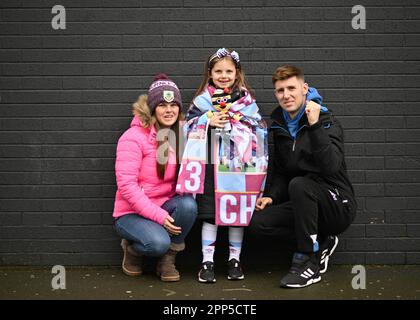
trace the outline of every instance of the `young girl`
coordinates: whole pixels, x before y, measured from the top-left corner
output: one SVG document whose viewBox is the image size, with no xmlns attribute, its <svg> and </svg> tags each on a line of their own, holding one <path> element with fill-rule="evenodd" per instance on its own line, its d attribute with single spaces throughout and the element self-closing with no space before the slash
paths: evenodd
<svg viewBox="0 0 420 320">
<path fill-rule="evenodd" d="M 197 212 L 196 201 L 190 196 L 181 196 L 176 194 L 175 190 L 177 174 L 177 160 L 175 151 L 179 141 L 177 136 L 182 105 L 180 92 L 176 84 L 164 74 L 156 76 L 148 91 L 148 95 L 142 95 L 133 105 L 134 117 L 129 128 L 121 137 L 118 142 L 115 169 L 118 191 L 117 189 L 113 215 L 115 219 L 114 225 L 117 233 L 123 238 L 121 244 L 124 255 L 122 265 L 123 272 L 130 276 L 139 276 L 142 272 L 142 256 L 160 257 L 156 272 L 162 281 L 180 281 L 180 275 L 175 266 L 175 258 L 178 252 L 183 251 L 185 247 L 184 240 L 195 221 Z M 175 143 L 168 137 L 170 130 L 175 133 Z"/>
<path fill-rule="evenodd" d="M 202 227 L 202 250 L 203 256 L 201 268 L 198 274 L 198 281 L 211 284 L 216 281 L 214 269 L 214 256 L 218 225 L 229 225 L 229 254 L 227 279 L 232 280 L 240 280 L 245 278 L 240 262 L 240 256 L 245 226 L 249 223 L 255 204 L 256 198 L 264 188 L 267 164 L 267 132 L 266 125 L 258 112 L 258 107 L 250 92 L 237 52 L 222 48 L 209 57 L 206 62 L 203 81 L 196 93 L 187 115 L 187 122 L 184 127 L 187 138 L 177 189 L 180 192 L 188 192 L 197 194 L 199 217 L 204 220 Z M 206 151 L 209 157 L 205 157 Z"/>
</svg>

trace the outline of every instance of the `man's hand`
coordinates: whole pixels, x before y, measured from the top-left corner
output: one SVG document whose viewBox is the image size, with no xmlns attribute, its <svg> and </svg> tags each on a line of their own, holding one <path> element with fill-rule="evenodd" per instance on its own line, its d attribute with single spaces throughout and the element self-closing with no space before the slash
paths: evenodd
<svg viewBox="0 0 420 320">
<path fill-rule="evenodd" d="M 306 108 L 305 112 L 306 112 L 307 117 L 308 121 L 311 126 L 318 122 L 320 113 L 321 105 L 318 104 L 312 101 L 307 101 Z"/>
<path fill-rule="evenodd" d="M 273 202 L 272 198 L 268 197 L 262 197 L 257 199 L 255 208 L 257 212 L 258 211 L 263 210 L 267 205 L 271 205 Z"/>
<path fill-rule="evenodd" d="M 177 235 L 181 234 L 181 227 L 176 226 L 173 224 L 174 220 L 169 214 L 165 219 L 163 227 L 167 230 L 168 233 L 173 235 Z"/>
</svg>

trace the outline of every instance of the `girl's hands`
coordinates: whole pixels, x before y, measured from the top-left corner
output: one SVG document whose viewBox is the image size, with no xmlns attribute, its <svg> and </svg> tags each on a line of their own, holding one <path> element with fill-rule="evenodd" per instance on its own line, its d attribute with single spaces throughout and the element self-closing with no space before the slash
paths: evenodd
<svg viewBox="0 0 420 320">
<path fill-rule="evenodd" d="M 163 227 L 166 229 L 169 234 L 173 235 L 177 235 L 181 234 L 181 227 L 176 226 L 173 224 L 174 220 L 169 214 L 165 219 Z"/>
<path fill-rule="evenodd" d="M 211 118 L 210 117 L 209 125 L 213 127 L 222 128 L 224 128 L 225 124 L 229 122 L 228 117 L 228 115 L 218 112 L 217 113 L 215 112 Z"/>
</svg>

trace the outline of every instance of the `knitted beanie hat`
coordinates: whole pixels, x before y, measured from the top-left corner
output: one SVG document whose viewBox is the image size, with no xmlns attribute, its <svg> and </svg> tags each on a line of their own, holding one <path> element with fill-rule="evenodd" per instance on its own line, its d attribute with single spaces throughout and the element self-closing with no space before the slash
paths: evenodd
<svg viewBox="0 0 420 320">
<path fill-rule="evenodd" d="M 176 84 L 166 75 L 167 74 L 162 73 L 155 76 L 153 81 L 149 88 L 148 95 L 148 100 L 147 102 L 151 112 L 151 114 L 154 114 L 156 108 L 160 103 L 169 102 L 167 103 L 174 102 L 182 109 L 182 101 L 180 92 Z"/>
</svg>

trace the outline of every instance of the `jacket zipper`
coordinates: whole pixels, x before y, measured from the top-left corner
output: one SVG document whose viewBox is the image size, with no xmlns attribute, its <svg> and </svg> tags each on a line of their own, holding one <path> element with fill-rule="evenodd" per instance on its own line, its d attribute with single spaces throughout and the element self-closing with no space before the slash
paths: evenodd
<svg viewBox="0 0 420 320">
<path fill-rule="evenodd" d="M 304 125 L 298 129 L 296 133 L 296 139 L 294 139 L 292 150 L 294 153 L 296 144 L 297 138 L 297 136 L 299 132 L 302 128 L 306 127 L 306 125 Z"/>
<path fill-rule="evenodd" d="M 283 126 L 281 126 L 277 121 L 273 121 L 279 126 L 278 128 L 283 130 L 284 131 L 291 137 L 291 136 L 288 130 L 284 129 Z M 298 139 L 293 139 L 293 137 L 292 137 L 293 141 L 292 152 L 294 152 L 295 151 L 296 141 Z M 306 125 L 304 125 L 298 129 L 296 133 L 296 138 L 298 133 L 302 128 L 306 127 Z"/>
</svg>

